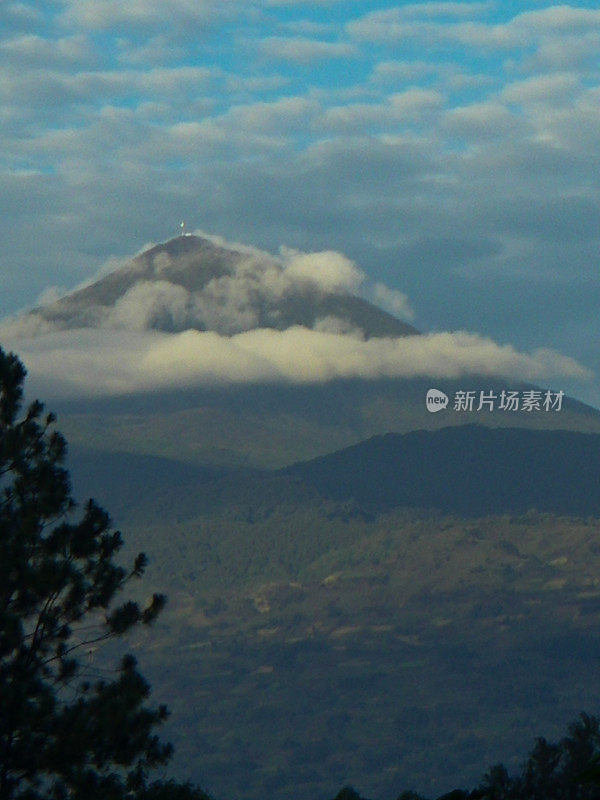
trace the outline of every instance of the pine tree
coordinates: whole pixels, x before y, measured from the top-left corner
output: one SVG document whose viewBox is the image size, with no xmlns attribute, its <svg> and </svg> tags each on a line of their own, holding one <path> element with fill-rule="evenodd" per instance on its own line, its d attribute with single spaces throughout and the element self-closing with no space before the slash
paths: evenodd
<svg viewBox="0 0 600 800">
<path fill-rule="evenodd" d="M 38 400 L 23 410 L 23 387 L 26 371 L 18 358 L 0 348 L 0 800 L 101 800 L 145 796 L 149 771 L 169 760 L 171 745 L 162 743 L 155 732 L 167 715 L 166 708 L 145 705 L 151 688 L 139 672 L 134 658 L 126 654 L 111 679 L 86 680 L 86 659 L 91 645 L 120 637 L 135 626 L 152 624 L 166 599 L 156 594 L 146 607 L 118 597 L 130 581 L 142 576 L 147 559 L 140 553 L 129 570 L 117 564 L 116 557 L 123 544 L 120 532 L 113 530 L 108 514 L 91 500 L 80 510 L 72 500 L 69 475 L 64 466 L 66 447 L 64 438 L 54 430 L 55 415 L 47 414 Z"/>
</svg>

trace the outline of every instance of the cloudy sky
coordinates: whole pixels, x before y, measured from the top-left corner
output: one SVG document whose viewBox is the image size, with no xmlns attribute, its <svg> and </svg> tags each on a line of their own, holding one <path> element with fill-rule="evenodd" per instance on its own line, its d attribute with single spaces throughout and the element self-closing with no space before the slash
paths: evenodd
<svg viewBox="0 0 600 800">
<path fill-rule="evenodd" d="M 33 304 L 48 287 L 70 288 L 94 274 L 110 257 L 121 257 L 177 234 L 179 222 L 276 253 L 280 247 L 341 252 L 363 270 L 374 287 L 378 282 L 406 294 L 416 327 L 428 332 L 470 331 L 527 354 L 551 348 L 596 374 L 590 381 L 565 374 L 564 388 L 600 407 L 600 336 L 598 250 L 600 235 L 600 12 L 591 1 L 559 6 L 537 0 L 517 2 L 424 2 L 414 3 L 259 0 L 5 0 L 0 6 L 0 163 L 0 317 Z"/>
</svg>

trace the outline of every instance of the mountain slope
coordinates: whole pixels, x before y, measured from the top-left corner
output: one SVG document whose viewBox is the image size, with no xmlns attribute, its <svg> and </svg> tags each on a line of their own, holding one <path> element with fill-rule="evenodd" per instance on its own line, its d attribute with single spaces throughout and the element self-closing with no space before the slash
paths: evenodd
<svg viewBox="0 0 600 800">
<path fill-rule="evenodd" d="M 574 432 L 486 428 L 482 426 L 465 425 L 432 432 L 422 431 L 377 437 L 329 455 L 274 472 L 251 470 L 222 470 L 143 456 L 97 454 L 76 448 L 70 458 L 78 496 L 94 494 L 112 509 L 122 523 L 162 528 L 181 525 L 190 530 L 207 525 L 213 532 L 207 554 L 208 562 L 219 567 L 206 573 L 233 585 L 261 575 L 273 549 L 297 574 L 332 548 L 344 545 L 344 524 L 368 521 L 396 511 L 455 514 L 465 517 L 524 514 L 530 512 L 585 517 L 600 516 L 600 435 Z M 326 520 L 339 520 L 342 539 L 321 539 L 320 525 Z M 265 541 L 255 538 L 260 530 L 271 529 Z M 277 540 L 278 525 L 288 533 Z"/>
<path fill-rule="evenodd" d="M 473 515 L 508 513 L 522 513 L 530 509 L 572 515 L 600 515 L 600 435 L 563 431 L 543 431 L 463 425 L 433 432 L 417 431 L 404 435 L 388 434 L 314 460 L 287 468 L 283 474 L 295 477 L 318 489 L 323 496 L 338 499 L 352 499 L 375 512 L 398 506 L 433 508 L 446 512 Z"/>
<path fill-rule="evenodd" d="M 576 430 L 600 434 L 600 411 L 566 397 L 561 412 L 469 413 L 447 409 L 434 415 L 426 410 L 425 397 L 431 381 L 391 379 L 377 381 L 349 380 L 297 386 L 264 384 L 210 390 L 203 389 L 56 404 L 61 426 L 71 443 L 104 451 L 117 451 L 160 456 L 195 463 L 230 467 L 279 468 L 329 453 L 388 432 L 405 433 L 412 430 L 441 428 L 475 422 L 491 426 Z M 503 389 L 505 384 L 487 379 L 461 379 L 461 389 Z M 458 384 L 448 381 L 436 381 L 436 386 L 451 396 Z"/>
</svg>

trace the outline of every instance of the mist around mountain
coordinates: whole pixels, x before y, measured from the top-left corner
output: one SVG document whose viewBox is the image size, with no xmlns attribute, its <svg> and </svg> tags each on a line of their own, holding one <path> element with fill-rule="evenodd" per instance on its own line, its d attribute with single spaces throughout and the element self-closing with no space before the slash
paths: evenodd
<svg viewBox="0 0 600 800">
<path fill-rule="evenodd" d="M 563 380 L 586 380 L 590 371 L 571 358 L 544 346 L 525 353 L 509 343 L 498 343 L 481 334 L 467 331 L 418 332 L 410 323 L 415 314 L 403 293 L 371 280 L 343 253 L 332 251 L 305 253 L 282 246 L 277 256 L 246 246 L 227 243 L 214 237 L 186 235 L 148 249 L 106 275 L 60 299 L 0 323 L 0 339 L 21 354 L 30 371 L 30 388 L 46 398 L 70 400 L 228 387 L 237 388 L 260 384 L 302 386 L 354 380 L 455 380 L 471 377 L 544 385 Z"/>
</svg>

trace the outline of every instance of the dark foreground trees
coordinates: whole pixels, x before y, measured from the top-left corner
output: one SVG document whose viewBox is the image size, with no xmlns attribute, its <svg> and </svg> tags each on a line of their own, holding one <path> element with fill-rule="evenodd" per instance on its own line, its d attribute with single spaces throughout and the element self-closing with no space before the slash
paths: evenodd
<svg viewBox="0 0 600 800">
<path fill-rule="evenodd" d="M 110 678 L 92 680 L 86 675 L 87 655 L 91 647 L 123 635 L 134 626 L 151 624 L 164 605 L 164 597 L 156 594 L 144 608 L 130 600 L 117 602 L 123 587 L 143 574 L 147 558 L 141 553 L 128 570 L 114 560 L 123 544 L 120 532 L 112 530 L 108 514 L 90 500 L 82 511 L 76 508 L 71 496 L 68 472 L 63 465 L 66 449 L 64 438 L 53 430 L 54 416 L 44 414 L 42 404 L 37 401 L 22 411 L 25 369 L 17 357 L 0 349 L 0 800 L 119 800 L 126 797 L 165 800 L 170 797 L 196 800 L 204 795 L 193 787 L 167 783 L 148 784 L 148 774 L 171 757 L 171 745 L 162 743 L 155 732 L 167 715 L 165 706 L 147 706 L 150 687 L 139 672 L 134 657 L 126 655 Z"/>
</svg>

